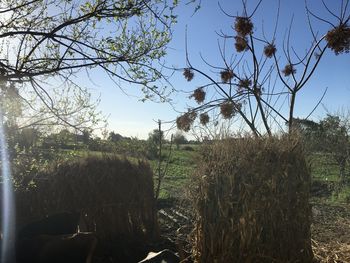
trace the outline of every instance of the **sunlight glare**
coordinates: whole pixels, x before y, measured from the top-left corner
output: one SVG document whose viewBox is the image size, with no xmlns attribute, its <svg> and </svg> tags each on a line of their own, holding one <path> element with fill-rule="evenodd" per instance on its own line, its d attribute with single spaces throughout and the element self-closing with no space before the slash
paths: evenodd
<svg viewBox="0 0 350 263">
<path fill-rule="evenodd" d="M 13 191 L 11 173 L 6 140 L 2 111 L 0 107 L 0 148 L 2 171 L 1 170 L 2 182 L 2 201 L 1 208 L 2 218 L 1 227 L 2 231 L 1 254 L 1 262 L 3 263 L 14 262 L 15 258 L 14 254 L 15 234 L 15 211 Z"/>
</svg>

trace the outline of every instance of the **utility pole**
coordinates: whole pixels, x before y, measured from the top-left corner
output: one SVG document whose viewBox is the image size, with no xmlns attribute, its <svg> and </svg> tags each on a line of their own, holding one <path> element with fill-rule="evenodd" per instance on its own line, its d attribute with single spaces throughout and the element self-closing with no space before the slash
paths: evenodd
<svg viewBox="0 0 350 263">
<path fill-rule="evenodd" d="M 161 161 L 162 153 L 162 134 L 161 125 L 161 121 L 162 120 L 158 119 L 158 130 L 159 136 L 158 141 L 159 139 L 158 144 L 159 148 L 158 153 L 158 170 L 157 168 L 158 173 L 156 195 L 156 199 L 158 199 L 160 190 L 160 187 L 162 179 L 161 167 L 162 159 Z"/>
</svg>

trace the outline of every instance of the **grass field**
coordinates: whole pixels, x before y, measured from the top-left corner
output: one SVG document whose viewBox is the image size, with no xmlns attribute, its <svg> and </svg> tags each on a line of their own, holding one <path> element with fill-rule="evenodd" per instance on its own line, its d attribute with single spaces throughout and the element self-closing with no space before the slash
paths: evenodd
<svg viewBox="0 0 350 263">
<path fill-rule="evenodd" d="M 346 185 L 342 187 L 338 187 L 339 181 L 339 171 L 337 163 L 329 155 L 318 153 L 308 156 L 312 178 L 312 188 L 319 185 L 320 187 L 319 192 L 311 194 L 310 204 L 313 208 L 313 212 L 311 230 L 313 252 L 317 260 L 322 263 L 346 262 L 350 262 L 349 237 L 349 230 L 350 186 Z M 167 175 L 164 180 L 160 198 L 165 199 L 174 197 L 177 198 L 182 196 L 189 182 L 189 177 L 196 167 L 196 158 L 199 148 L 195 148 L 195 151 L 185 151 L 180 148 L 180 150 L 175 150 L 171 158 Z M 152 160 L 152 167 L 156 163 Z"/>
<path fill-rule="evenodd" d="M 195 161 L 196 155 L 199 149 L 197 145 L 192 145 L 189 147 L 193 150 L 185 150 L 190 145 L 182 145 L 179 149 L 173 148 L 170 155 L 170 159 L 168 161 L 169 151 L 166 146 L 162 154 L 163 158 L 161 165 L 162 173 L 166 169 L 165 175 L 161 185 L 161 189 L 159 197 L 161 199 L 181 198 L 183 196 L 191 174 L 195 168 Z M 121 158 L 126 158 L 132 162 L 137 162 L 138 158 L 124 155 L 117 152 L 107 153 L 109 152 L 79 150 L 77 151 L 67 150 L 61 150 L 56 152 L 57 156 L 64 156 L 69 158 L 78 158 L 92 156 L 100 156 L 105 155 L 114 156 L 116 155 Z M 158 160 L 152 158 L 149 162 L 154 172 L 155 178 L 156 179 L 158 172 Z"/>
<path fill-rule="evenodd" d="M 312 177 L 312 188 L 310 204 L 315 212 L 311 226 L 313 247 L 314 255 L 323 263 L 346 262 L 350 262 L 350 243 L 349 232 L 350 184 L 339 188 L 339 169 L 337 164 L 330 155 L 320 153 L 316 153 L 308 156 Z M 167 214 L 176 216 L 179 214 L 171 214 L 176 209 L 182 208 L 181 213 L 186 210 L 191 211 L 187 206 L 187 202 L 184 207 L 182 202 L 173 202 L 174 199 L 178 200 L 186 196 L 186 191 L 189 184 L 191 175 L 196 168 L 197 159 L 201 146 L 195 145 L 183 145 L 178 149 L 174 148 L 171 153 L 169 161 L 168 158 L 169 154 L 167 145 L 165 145 L 163 153 L 163 160 L 161 166 L 163 171 L 167 165 L 166 173 L 161 185 L 161 189 L 159 199 L 166 202 L 160 202 L 159 205 L 164 204 L 170 205 L 164 208 Z M 59 149 L 49 153 L 55 156 L 52 160 L 62 161 L 91 156 L 116 155 L 121 158 L 126 158 L 133 162 L 138 162 L 138 158 L 115 152 L 109 152 L 78 150 L 67 150 Z M 173 240 L 177 239 L 179 234 L 177 230 L 184 225 L 167 221 L 163 218 L 160 222 L 163 236 L 168 240 Z M 158 162 L 155 158 L 149 161 L 154 172 L 155 186 L 157 181 Z M 183 238 L 189 233 L 185 232 L 181 234 Z M 349 176 L 349 169 L 346 171 Z"/>
<path fill-rule="evenodd" d="M 182 196 L 186 187 L 189 182 L 189 178 L 196 166 L 196 155 L 198 152 L 200 146 L 195 146 L 193 151 L 185 151 L 181 146 L 179 150 L 173 150 L 170 161 L 167 173 L 162 184 L 160 198 L 169 198 L 173 197 L 176 198 Z M 332 193 L 327 197 L 323 198 L 323 201 L 334 203 L 345 203 L 350 202 L 350 186 L 346 185 L 341 187 L 338 186 L 340 178 L 339 177 L 339 169 L 337 164 L 330 155 L 320 153 L 316 153 L 309 156 L 309 160 L 312 177 L 312 182 L 320 182 L 324 185 L 328 185 L 330 190 Z M 157 163 L 155 160 L 151 160 L 151 164 L 156 174 Z M 346 174 L 349 174 L 349 169 Z"/>
<path fill-rule="evenodd" d="M 200 145 L 191 146 L 192 150 L 184 150 L 186 149 L 185 145 L 182 145 L 179 150 L 173 148 L 166 174 L 161 186 L 160 198 L 162 199 L 182 197 L 186 191 L 186 188 L 189 182 L 190 176 L 196 167 L 196 157 L 200 148 Z M 345 185 L 339 188 L 339 183 L 340 179 L 339 174 L 339 167 L 337 164 L 329 154 L 319 153 L 314 153 L 308 157 L 312 177 L 312 181 L 315 185 L 319 182 L 328 187 L 331 194 L 322 198 L 322 202 L 335 203 L 350 203 L 350 185 Z M 155 160 L 150 160 L 150 162 L 155 174 L 157 174 L 157 168 L 158 162 Z M 164 156 L 168 155 L 167 149 L 164 152 Z M 164 159 L 162 166 L 164 168 L 166 164 Z M 347 173 L 350 174 L 349 166 L 348 168 Z M 312 197 L 314 199 L 320 197 Z"/>
<path fill-rule="evenodd" d="M 315 153 L 309 157 L 310 165 L 312 176 L 312 180 L 314 184 L 320 182 L 328 186 L 328 187 L 332 193 L 328 198 L 323 198 L 323 201 L 334 203 L 350 203 L 350 192 L 349 177 L 347 181 L 346 179 L 347 184 L 340 186 L 339 166 L 334 160 L 331 155 L 327 154 L 319 153 Z M 350 174 L 349 167 L 347 167 L 346 174 L 348 175 Z"/>
<path fill-rule="evenodd" d="M 195 168 L 195 159 L 197 152 L 196 147 L 191 147 L 195 150 L 191 151 L 187 150 L 183 150 L 183 147 L 180 147 L 180 150 L 174 149 L 173 148 L 170 158 L 166 173 L 162 184 L 159 198 L 163 199 L 172 198 L 181 198 L 186 190 L 186 185 L 188 184 L 189 180 L 191 174 Z M 151 160 L 150 162 L 156 176 L 157 173 L 158 163 L 156 160 Z M 164 169 L 166 165 L 166 160 L 164 160 L 162 164 L 162 168 Z M 167 156 L 168 152 L 166 151 L 163 155 Z"/>
<path fill-rule="evenodd" d="M 200 145 L 181 145 L 179 149 L 173 148 L 169 160 L 168 159 L 169 154 L 167 146 L 163 151 L 162 173 L 167 165 L 167 167 L 164 179 L 162 181 L 159 199 L 181 198 L 186 191 L 186 186 L 188 185 L 190 176 L 196 167 L 196 157 L 200 148 Z M 315 184 L 319 184 L 328 187 L 328 192 L 332 193 L 322 197 L 322 202 L 337 203 L 350 203 L 350 184 L 339 187 L 339 168 L 337 164 L 334 160 L 331 155 L 322 153 L 315 153 L 308 156 L 312 177 L 312 182 Z M 81 150 L 77 151 L 67 150 L 61 150 L 59 155 L 65 156 L 69 158 L 75 158 L 91 156 L 112 155 L 117 155 L 123 159 L 126 155 L 115 153 L 105 153 L 98 151 L 89 151 Z M 156 178 L 158 173 L 158 160 L 154 159 L 149 161 Z M 138 158 L 127 156 L 127 158 L 133 162 L 137 162 Z M 348 166 L 346 172 L 349 176 L 350 170 Z"/>
</svg>

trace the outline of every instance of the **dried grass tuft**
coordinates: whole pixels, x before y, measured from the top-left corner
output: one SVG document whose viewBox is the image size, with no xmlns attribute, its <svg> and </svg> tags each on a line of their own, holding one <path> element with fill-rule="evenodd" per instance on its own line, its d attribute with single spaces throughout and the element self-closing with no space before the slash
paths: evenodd
<svg viewBox="0 0 350 263">
<path fill-rule="evenodd" d="M 312 245 L 316 261 L 322 263 L 341 263 L 350 262 L 350 244 L 336 242 L 324 243 L 318 242 L 314 240 L 312 240 Z"/>
</svg>

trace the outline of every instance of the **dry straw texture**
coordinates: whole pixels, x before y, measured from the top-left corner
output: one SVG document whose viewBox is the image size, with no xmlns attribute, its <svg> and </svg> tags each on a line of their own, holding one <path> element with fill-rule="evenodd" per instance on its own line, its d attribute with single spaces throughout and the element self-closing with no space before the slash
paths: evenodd
<svg viewBox="0 0 350 263">
<path fill-rule="evenodd" d="M 22 224 L 29 220 L 41 218 L 45 215 L 66 211 L 78 211 L 85 215 L 85 222 L 89 231 L 93 231 L 95 227 L 100 240 L 111 240 L 120 239 L 131 242 L 135 240 L 145 240 L 153 237 L 158 232 L 153 187 L 152 172 L 148 164 L 140 161 L 136 164 L 124 159 L 123 160 L 113 157 L 90 157 L 84 159 L 56 165 L 50 171 L 46 171 L 39 175 L 36 181 L 37 186 L 29 191 L 17 193 L 17 217 Z"/>
<path fill-rule="evenodd" d="M 196 225 L 193 235 L 193 254 L 196 262 L 204 263 L 235 262 L 310 262 L 313 257 L 311 246 L 309 197 L 310 177 L 309 169 L 304 157 L 302 148 L 297 140 L 272 138 L 264 139 L 243 138 L 241 139 L 229 139 L 208 145 L 202 152 L 199 168 L 193 179 L 193 197 L 196 213 Z"/>
</svg>

